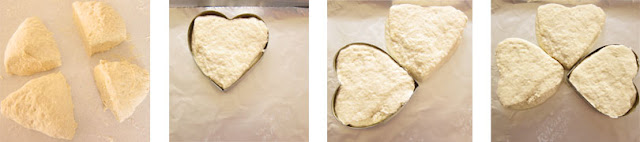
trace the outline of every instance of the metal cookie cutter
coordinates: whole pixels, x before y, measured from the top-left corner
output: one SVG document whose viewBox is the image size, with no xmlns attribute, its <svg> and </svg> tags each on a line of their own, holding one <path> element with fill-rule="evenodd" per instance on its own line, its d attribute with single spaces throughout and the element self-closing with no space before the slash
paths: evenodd
<svg viewBox="0 0 640 142">
<path fill-rule="evenodd" d="M 192 47 L 192 36 L 194 23 L 195 19 L 201 16 L 216 16 L 231 20 L 235 19 L 246 18 L 255 18 L 263 22 L 264 22 L 264 20 L 258 16 L 254 14 L 249 14 L 247 13 L 238 15 L 230 19 L 228 18 L 223 14 L 219 12 L 215 11 L 204 11 L 194 17 L 189 26 L 188 31 L 188 41 L 189 49 L 193 57 L 195 57 Z M 267 42 L 264 47 L 262 51 L 251 63 L 250 67 L 242 73 L 241 77 L 235 82 L 226 89 L 233 87 L 245 74 L 247 72 L 261 59 L 268 46 L 269 38 L 269 33 L 267 30 Z M 209 78 L 211 82 L 217 86 L 220 90 L 224 92 L 226 88 L 222 88 L 220 84 L 216 82 L 208 76 L 203 72 L 202 73 L 202 69 L 199 65 L 198 67 L 200 71 L 205 77 Z M 194 58 L 194 63 L 195 61 L 197 65 L 197 63 Z"/>
<path fill-rule="evenodd" d="M 577 61 L 574 65 L 569 71 L 566 76 L 566 79 L 569 84 L 578 94 L 581 98 L 589 104 L 591 104 L 577 89 L 571 82 L 570 79 L 570 77 L 573 71 L 579 64 L 592 55 L 596 53 L 602 49 L 610 45 L 619 45 L 621 44 L 609 44 L 609 45 L 605 45 L 596 49 L 588 54 L 584 57 Z M 633 105 L 632 106 L 624 115 L 620 116 L 620 117 L 628 115 L 631 112 L 637 107 L 640 96 L 640 95 L 638 92 L 637 86 L 633 83 L 634 86 L 636 91 L 636 97 Z M 636 58 L 636 64 L 639 68 L 640 70 L 640 62 L 638 56 L 635 52 L 636 51 L 631 50 L 634 54 Z M 591 106 L 598 112 L 603 113 L 599 111 L 595 108 L 596 107 Z"/>
<path fill-rule="evenodd" d="M 397 61 L 386 52 L 378 47 L 374 45 L 366 43 L 350 43 L 352 44 L 348 44 L 343 47 L 339 49 L 334 58 L 334 62 L 333 66 L 337 73 L 337 69 L 338 57 L 341 51 L 352 45 L 364 45 L 373 48 L 382 52 L 386 55 L 390 57 L 395 63 L 406 71 L 408 72 L 404 67 L 400 65 Z M 393 117 L 400 112 L 409 101 L 408 101 L 403 104 L 401 104 L 400 108 L 394 113 L 390 115 L 390 116 L 379 122 L 366 126 L 354 126 L 349 124 L 344 126 L 346 126 L 352 128 L 361 129 L 373 127 L 386 122 L 390 120 Z M 335 119 L 341 122 L 338 115 L 336 113 L 335 107 L 337 96 L 339 93 L 341 87 L 341 83 L 334 93 L 332 100 L 331 107 L 333 115 Z M 413 77 L 409 74 L 413 80 L 414 82 L 414 87 L 413 92 L 414 94 L 416 90 L 419 85 L 418 84 L 414 77 Z M 412 93 L 411 97 L 414 95 Z M 410 101 L 412 99 L 410 98 L 409 98 Z"/>
</svg>

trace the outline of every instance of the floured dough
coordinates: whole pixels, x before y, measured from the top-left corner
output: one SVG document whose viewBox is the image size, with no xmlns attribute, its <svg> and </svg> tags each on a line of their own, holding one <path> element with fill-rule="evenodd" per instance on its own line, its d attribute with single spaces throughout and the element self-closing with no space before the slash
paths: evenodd
<svg viewBox="0 0 640 142">
<path fill-rule="evenodd" d="M 265 23 L 256 18 L 243 18 L 231 20 L 216 16 L 200 16 L 195 19 L 192 34 L 192 48 L 195 61 L 204 74 L 210 78 L 224 90 L 231 86 L 234 83 L 251 67 L 253 63 L 257 61 L 268 41 L 268 30 Z"/>
<path fill-rule="evenodd" d="M 94 69 L 94 77 L 105 109 L 110 109 L 118 121 L 122 122 L 132 115 L 136 108 L 146 97 L 149 93 L 149 74 L 146 70 L 139 67 L 126 61 L 116 62 L 109 62 L 101 59 L 99 66 L 98 64 Z"/>
<path fill-rule="evenodd" d="M 605 12 L 600 8 L 591 4 L 585 5 L 581 5 L 570 8 L 557 4 L 547 4 L 538 7 L 536 19 L 536 36 L 541 48 L 558 61 L 566 68 L 571 68 L 580 58 L 584 56 L 593 45 L 603 27 L 605 20 Z"/>
<path fill-rule="evenodd" d="M 5 50 L 4 63 L 7 73 L 18 75 L 31 75 L 39 72 L 46 71 L 61 66 L 61 57 L 56 43 L 53 37 L 53 33 L 48 30 L 39 18 L 35 17 L 30 17 L 25 20 L 18 28 L 11 38 L 9 40 Z"/>
<path fill-rule="evenodd" d="M 467 20 L 466 14 L 450 6 L 439 7 L 441 6 L 423 7 L 407 4 L 391 6 L 385 29 L 385 36 L 387 47 L 389 54 L 393 57 L 404 67 L 410 72 L 412 76 L 420 80 L 424 79 L 430 75 L 430 73 L 439 68 L 453 53 L 456 49 L 463 33 Z"/>
<path fill-rule="evenodd" d="M 579 93 L 594 107 L 599 111 L 613 118 L 616 118 L 625 114 L 629 111 L 634 104 L 636 97 L 636 90 L 633 83 L 633 78 L 637 75 L 638 67 L 635 56 L 632 50 L 623 45 L 608 45 L 585 59 L 580 63 L 576 65 L 575 69 L 571 72 L 569 80 Z"/>
<path fill-rule="evenodd" d="M 94 1 L 83 2 L 77 1 L 72 4 L 75 23 L 79 27 L 84 43 L 84 45 L 89 55 L 108 50 L 118 45 L 127 39 L 126 26 L 121 16 L 110 6 L 104 2 Z"/>
<path fill-rule="evenodd" d="M 570 4 L 574 5 L 581 4 L 594 4 L 600 1 L 601 0 L 528 0 L 527 2 L 531 3 L 532 2 L 546 2 L 551 3 L 566 4 Z"/>
<path fill-rule="evenodd" d="M 362 45 L 350 45 L 339 52 L 337 59 L 337 76 L 341 84 L 339 92 L 336 97 L 335 108 L 336 117 L 344 124 L 356 127 L 362 127 L 374 125 L 388 118 L 398 111 L 411 97 L 415 87 L 412 77 L 401 67 L 383 52 L 373 47 Z"/>
<path fill-rule="evenodd" d="M 497 89 L 497 94 L 502 105 L 508 108 L 515 109 L 527 109 L 538 105 L 544 102 L 556 92 L 562 80 L 564 73 L 562 65 L 548 55 L 541 49 L 535 45 L 525 40 L 517 38 L 508 38 L 499 43 L 496 50 L 496 62 L 500 76 Z"/>
<path fill-rule="evenodd" d="M 1 114 L 26 128 L 39 131 L 51 137 L 70 140 L 74 137 L 77 126 L 74 117 L 74 105 L 73 105 L 69 87 L 64 76 L 60 72 L 56 73 L 53 73 L 28 81 L 24 86 L 11 94 L 1 102 Z"/>
</svg>

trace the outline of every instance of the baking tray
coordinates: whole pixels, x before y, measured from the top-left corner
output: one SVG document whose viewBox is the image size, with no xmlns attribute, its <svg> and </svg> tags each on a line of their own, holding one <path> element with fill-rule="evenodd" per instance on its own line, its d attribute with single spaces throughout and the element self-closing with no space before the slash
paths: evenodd
<svg viewBox="0 0 640 142">
<path fill-rule="evenodd" d="M 170 105 L 170 141 L 308 141 L 308 98 L 308 42 L 309 38 L 308 23 L 308 9 L 296 7 L 177 7 L 170 8 Z M 263 19 L 269 29 L 269 36 L 268 47 L 261 59 L 238 80 L 234 86 L 224 91 L 219 90 L 208 78 L 202 74 L 195 63 L 189 50 L 187 32 L 190 23 L 197 14 L 209 10 L 217 11 L 229 17 L 247 13 L 255 14 Z"/>
<path fill-rule="evenodd" d="M 40 18 L 46 26 L 53 34 L 61 54 L 62 66 L 54 69 L 29 76 L 23 76 L 9 75 L 5 70 L 3 64 L 0 70 L 0 75 L 4 78 L 0 80 L 0 99 L 4 99 L 11 93 L 23 86 L 29 80 L 52 73 L 61 72 L 66 78 L 71 88 L 71 93 L 74 106 L 75 119 L 78 124 L 73 141 L 149 141 L 149 96 L 142 102 L 130 118 L 121 123 L 117 121 L 110 110 L 103 111 L 103 105 L 93 78 L 93 68 L 99 64 L 99 60 L 104 59 L 111 61 L 126 60 L 149 71 L 149 0 L 111 0 L 106 2 L 114 8 L 122 17 L 126 24 L 129 38 L 121 44 L 105 52 L 98 53 L 88 57 L 77 27 L 73 22 L 72 6 L 73 0 L 22 0 L 18 1 L 6 0 L 0 4 L 0 28 L 0 51 L 4 52 L 8 41 L 17 28 L 27 17 L 36 16 Z M 34 130 L 27 129 L 1 115 L 0 120 L 0 141 L 64 141 L 61 139 L 56 139 Z M 4 54 L 0 54 L 0 59 L 4 59 Z"/>
<path fill-rule="evenodd" d="M 384 26 L 392 1 L 329 1 L 327 11 L 328 15 L 327 32 L 328 45 L 327 54 L 327 121 L 328 141 L 471 141 L 472 109 L 471 103 L 472 99 L 471 66 L 471 42 L 472 28 L 471 1 L 463 1 L 453 6 L 465 13 L 468 17 L 468 21 L 458 48 L 447 62 L 439 69 L 433 72 L 432 76 L 422 82 L 418 82 L 419 86 L 413 95 L 411 99 L 398 114 L 385 123 L 364 129 L 355 129 L 342 125 L 333 115 L 331 107 L 333 94 L 339 85 L 333 63 L 333 58 L 339 49 L 345 45 L 356 42 L 362 42 L 375 45 L 385 50 Z"/>
<path fill-rule="evenodd" d="M 631 111 L 628 115 L 615 119 L 602 114 L 596 110 L 572 89 L 564 78 L 557 92 L 545 102 L 533 108 L 524 110 L 513 110 L 502 107 L 496 95 L 497 84 L 499 76 L 495 62 L 495 47 L 501 41 L 510 37 L 515 37 L 527 40 L 537 45 L 537 40 L 535 36 L 535 24 L 537 7 L 546 3 L 542 2 L 528 3 L 494 0 L 492 4 L 492 49 L 491 53 L 492 63 L 492 105 L 492 141 L 504 142 L 509 141 L 527 142 L 532 141 L 581 141 L 585 142 L 596 141 L 640 141 L 640 114 L 637 109 Z M 640 3 L 625 1 L 614 1 L 608 0 L 595 3 L 603 9 L 607 16 L 603 29 L 595 43 L 587 52 L 591 52 L 598 47 L 610 44 L 622 44 L 631 48 L 636 52 L 640 51 Z M 640 78 L 636 77 L 633 81 L 637 84 Z"/>
</svg>

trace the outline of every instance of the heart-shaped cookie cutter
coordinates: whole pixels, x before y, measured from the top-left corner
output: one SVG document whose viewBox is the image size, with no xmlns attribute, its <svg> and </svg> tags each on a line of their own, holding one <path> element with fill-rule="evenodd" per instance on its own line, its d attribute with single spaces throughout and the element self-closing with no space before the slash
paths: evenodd
<svg viewBox="0 0 640 142">
<path fill-rule="evenodd" d="M 409 74 L 409 76 L 413 79 L 414 83 L 414 87 L 413 92 L 411 96 L 408 101 L 401 105 L 399 109 L 388 117 L 381 121 L 367 126 L 354 126 L 349 124 L 344 126 L 350 127 L 348 128 L 363 129 L 373 127 L 386 122 L 388 121 L 400 112 L 406 105 L 411 99 L 411 98 L 415 92 L 419 85 L 418 84 L 414 77 Z M 408 71 L 402 66 L 391 56 L 386 52 L 378 47 L 374 45 L 366 43 L 357 42 L 355 43 L 351 43 L 346 45 L 339 49 L 335 56 L 334 57 L 333 67 L 337 74 L 337 69 L 338 57 L 341 51 L 352 45 L 364 45 L 370 47 L 371 47 L 382 52 L 386 55 L 390 57 L 390 59 L 394 61 L 394 62 L 408 73 Z M 340 121 L 340 120 L 336 113 L 335 106 L 336 100 L 339 93 L 341 86 L 341 82 L 340 84 L 336 90 L 333 95 L 331 106 L 332 111 L 333 115 L 336 120 Z"/>
<path fill-rule="evenodd" d="M 585 101 L 592 106 L 593 109 L 600 113 L 604 114 L 591 105 L 591 104 L 577 89 L 571 82 L 570 79 L 571 74 L 576 67 L 582 62 L 589 57 L 604 48 L 611 45 L 621 45 L 619 44 L 609 44 L 598 48 L 588 54 L 577 61 L 567 74 L 565 79 L 567 80 L 568 84 L 572 87 L 574 91 L 576 91 L 579 96 Z M 634 82 L 633 84 L 636 91 L 636 97 L 634 103 L 632 106 L 624 115 L 620 116 L 620 117 L 628 115 L 631 112 L 637 107 L 640 97 L 640 93 L 639 95 L 637 87 Z M 636 58 L 636 64 L 640 70 L 640 62 L 638 56 L 635 52 L 636 51 L 631 50 Z M 635 78 L 634 76 L 634 80 L 637 76 L 637 74 Z M 638 72 L 638 71 L 639 70 L 635 71 Z"/>
<path fill-rule="evenodd" d="M 201 16 L 216 16 L 224 18 L 230 20 L 242 18 L 255 18 L 261 21 L 266 24 L 263 19 L 256 15 L 247 13 L 238 15 L 230 19 L 228 18 L 223 14 L 217 11 L 207 10 L 209 11 L 204 11 L 195 16 L 192 20 L 189 26 L 188 31 L 188 42 L 189 50 L 191 53 L 193 58 L 194 56 L 195 57 L 192 47 L 192 36 L 194 23 L 195 19 Z M 253 68 L 253 67 L 262 57 L 268 46 L 269 40 L 269 31 L 267 31 L 267 42 L 264 47 L 263 49 L 256 58 L 252 61 L 250 66 L 248 69 L 243 72 L 239 79 L 227 88 L 231 88 L 236 85 L 238 81 L 242 79 L 246 72 Z M 225 90 L 220 84 L 216 82 L 204 73 L 201 68 L 197 65 L 200 72 L 206 77 L 222 91 L 224 92 Z M 193 60 L 197 64 L 197 63 L 194 57 Z"/>
</svg>

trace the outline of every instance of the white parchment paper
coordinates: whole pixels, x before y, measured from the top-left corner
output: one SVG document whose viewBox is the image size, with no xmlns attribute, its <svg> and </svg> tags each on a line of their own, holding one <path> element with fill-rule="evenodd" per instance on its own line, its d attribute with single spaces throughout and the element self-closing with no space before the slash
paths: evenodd
<svg viewBox="0 0 640 142">
<path fill-rule="evenodd" d="M 170 141 L 308 141 L 308 136 L 308 36 L 308 8 L 280 7 L 198 7 L 194 8 L 170 8 Z M 187 39 L 187 35 L 189 24 L 195 16 L 205 10 L 214 10 L 222 13 L 231 18 L 244 13 L 251 13 L 260 16 L 265 22 L 269 30 L 269 40 L 267 49 L 261 59 L 233 86 L 224 92 L 220 91 L 209 79 L 201 73 L 194 61 L 189 50 Z"/>
<path fill-rule="evenodd" d="M 328 79 L 327 98 L 328 141 L 471 141 L 472 111 L 471 100 L 471 66 L 471 55 L 472 51 L 471 44 L 472 25 L 471 6 L 471 1 L 464 1 L 454 6 L 466 14 L 469 19 L 458 48 L 447 62 L 439 69 L 433 72 L 430 78 L 426 79 L 422 82 L 418 82 L 419 86 L 410 100 L 398 114 L 385 123 L 366 129 L 353 129 L 343 125 L 334 118 L 331 108 L 331 103 L 335 90 L 339 85 L 333 65 L 335 53 L 342 47 L 352 42 L 363 42 L 375 45 L 385 50 L 384 27 L 388 11 L 393 2 L 387 1 L 362 1 L 358 2 L 348 1 L 328 1 L 328 18 L 327 31 L 328 39 L 327 62 Z"/>
<path fill-rule="evenodd" d="M 507 3 L 500 1 L 494 1 L 492 5 L 492 43 L 491 48 L 492 68 L 492 140 L 502 142 L 514 141 L 521 142 L 537 142 L 571 141 L 592 142 L 611 141 L 640 142 L 640 112 L 636 109 L 626 116 L 614 119 L 602 114 L 595 109 L 575 92 L 564 79 L 555 95 L 550 98 L 545 102 L 536 107 L 521 111 L 504 108 L 498 100 L 496 92 L 499 76 L 495 62 L 495 48 L 498 43 L 506 38 L 515 37 L 527 40 L 537 45 L 537 40 L 535 36 L 535 24 L 537 7 L 546 3 Z M 619 4 L 614 1 L 604 1 L 596 4 L 606 12 L 606 21 L 602 32 L 589 52 L 599 47 L 609 44 L 622 44 L 632 48 L 636 53 L 640 52 L 640 4 Z M 639 83 L 640 79 L 636 77 L 633 82 Z"/>
<path fill-rule="evenodd" d="M 0 80 L 0 98 L 3 99 L 21 87 L 29 80 L 56 72 L 62 72 L 71 88 L 72 99 L 74 106 L 75 119 L 78 124 L 73 141 L 149 141 L 149 96 L 142 102 L 130 118 L 121 123 L 116 120 L 110 110 L 103 111 L 103 106 L 93 76 L 93 69 L 101 59 L 112 61 L 126 60 L 149 71 L 149 0 L 104 0 L 122 16 L 126 24 L 129 36 L 128 40 L 108 51 L 96 54 L 90 57 L 87 54 L 77 27 L 73 22 L 72 6 L 73 0 L 1 0 L 0 5 L 0 51 L 4 52 L 8 41 L 19 25 L 27 18 L 33 16 L 39 17 L 46 26 L 54 35 L 62 60 L 62 66 L 49 71 L 39 73 L 29 76 L 22 76 L 10 75 L 5 71 L 4 66 L 0 67 L 0 75 L 4 78 Z M 38 131 L 26 129 L 3 115 L 0 119 L 0 141 L 64 141 L 64 140 L 52 138 Z M 0 59 L 4 59 L 4 53 L 0 53 Z"/>
</svg>

